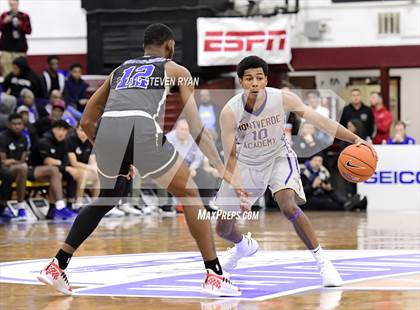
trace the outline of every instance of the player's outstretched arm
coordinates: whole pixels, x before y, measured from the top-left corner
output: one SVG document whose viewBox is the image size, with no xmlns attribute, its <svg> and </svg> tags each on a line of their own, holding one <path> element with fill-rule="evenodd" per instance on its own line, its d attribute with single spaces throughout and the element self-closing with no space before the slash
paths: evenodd
<svg viewBox="0 0 420 310">
<path fill-rule="evenodd" d="M 353 133 L 349 130 L 337 122 L 326 117 L 325 117 L 311 108 L 305 105 L 302 101 L 296 94 L 287 91 L 283 91 L 283 102 L 284 108 L 286 112 L 292 112 L 302 117 L 306 120 L 310 122 L 315 126 L 320 129 L 332 136 L 344 141 L 351 143 L 358 144 L 363 144 L 369 147 L 376 156 L 376 152 L 372 145 L 358 136 Z"/>
<path fill-rule="evenodd" d="M 224 154 L 224 160 L 226 169 L 226 173 L 228 173 L 232 176 L 236 183 L 236 185 L 232 185 L 233 187 L 242 188 L 242 185 L 240 171 L 237 167 L 237 153 L 235 135 L 236 137 L 236 126 L 235 117 L 234 113 L 230 107 L 226 105 L 222 110 L 220 114 L 220 122 L 221 136 Z M 251 206 L 247 203 L 246 197 L 249 193 L 245 193 L 245 197 L 238 193 L 241 200 L 241 206 L 242 210 L 249 210 Z"/>
<path fill-rule="evenodd" d="M 99 87 L 91 97 L 85 107 L 84 112 L 81 119 L 80 124 L 82 128 L 86 134 L 89 140 L 93 143 L 95 139 L 95 135 L 97 122 L 102 115 L 109 95 L 110 89 L 110 76 L 108 76 L 104 83 Z"/>
<path fill-rule="evenodd" d="M 283 101 L 286 112 L 292 112 L 298 115 L 306 120 L 310 122 L 315 126 L 320 129 L 332 136 L 350 143 L 357 143 L 360 138 L 356 135 L 335 121 L 325 117 L 311 108 L 305 105 L 299 97 L 295 94 L 291 92 L 283 91 Z"/>
</svg>

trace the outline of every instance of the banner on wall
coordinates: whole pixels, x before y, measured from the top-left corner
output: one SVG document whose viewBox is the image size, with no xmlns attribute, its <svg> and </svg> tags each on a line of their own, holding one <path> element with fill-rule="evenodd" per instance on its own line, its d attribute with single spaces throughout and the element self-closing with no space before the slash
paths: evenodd
<svg viewBox="0 0 420 310">
<path fill-rule="evenodd" d="M 392 211 L 407 210 L 420 211 L 420 145 L 379 145 L 374 147 L 378 154 L 379 162 L 375 173 L 370 179 L 363 183 L 358 184 L 358 192 L 362 195 L 366 195 L 368 199 L 368 211 L 379 210 L 394 210 Z"/>
<path fill-rule="evenodd" d="M 291 39 L 289 18 L 284 16 L 277 16 L 268 18 L 261 17 L 245 18 L 197 18 L 197 26 L 198 66 L 204 66 L 227 65 L 237 65 L 240 60 L 247 56 L 256 55 L 262 58 L 269 64 L 278 64 L 289 63 L 291 60 L 291 52 L 290 39 Z"/>
</svg>

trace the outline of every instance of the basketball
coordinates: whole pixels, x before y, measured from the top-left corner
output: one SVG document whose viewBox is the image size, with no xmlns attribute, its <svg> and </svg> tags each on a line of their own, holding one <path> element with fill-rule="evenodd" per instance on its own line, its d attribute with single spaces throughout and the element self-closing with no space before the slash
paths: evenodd
<svg viewBox="0 0 420 310">
<path fill-rule="evenodd" d="M 353 183 L 357 183 L 365 181 L 369 179 L 374 173 L 376 169 L 377 162 L 377 158 L 370 148 L 364 145 L 356 146 L 358 145 L 350 145 L 343 150 L 340 155 L 338 159 L 338 168 L 342 177 L 346 180 Z"/>
</svg>

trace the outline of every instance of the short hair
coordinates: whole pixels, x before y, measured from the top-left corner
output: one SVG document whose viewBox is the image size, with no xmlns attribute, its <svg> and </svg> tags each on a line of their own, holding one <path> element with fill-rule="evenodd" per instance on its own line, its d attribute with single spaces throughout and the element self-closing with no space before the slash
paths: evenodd
<svg viewBox="0 0 420 310">
<path fill-rule="evenodd" d="M 16 119 L 18 119 L 22 120 L 22 116 L 19 114 L 17 113 L 13 113 L 9 115 L 8 120 L 10 122 Z"/>
<path fill-rule="evenodd" d="M 405 130 L 406 128 L 406 123 L 405 122 L 400 120 L 401 121 L 398 121 L 396 122 L 394 127 L 398 125 L 402 125 L 404 128 Z"/>
<path fill-rule="evenodd" d="M 64 120 L 62 119 L 54 121 L 51 125 L 51 128 L 60 128 L 69 129 L 70 127 L 70 125 Z"/>
<path fill-rule="evenodd" d="M 351 90 L 351 94 L 352 93 L 356 91 L 360 93 L 361 93 L 361 90 L 358 88 L 354 88 Z"/>
<path fill-rule="evenodd" d="M 74 68 L 78 68 L 82 69 L 82 65 L 79 63 L 74 63 L 72 64 L 71 64 L 69 68 L 70 70 L 70 71 L 74 69 Z"/>
<path fill-rule="evenodd" d="M 383 99 L 382 93 L 377 91 L 373 91 L 372 93 L 371 91 L 371 95 L 376 94 L 382 101 Z"/>
<path fill-rule="evenodd" d="M 54 59 L 59 61 L 60 58 L 56 55 L 51 55 L 47 57 L 47 61 L 48 65 L 53 59 L 54 61 Z"/>
<path fill-rule="evenodd" d="M 318 97 L 321 97 L 321 95 L 319 91 L 315 89 L 313 90 L 309 90 L 306 95 L 309 96 L 311 94 L 312 94 Z"/>
<path fill-rule="evenodd" d="M 253 68 L 262 68 L 263 71 L 265 76 L 269 75 L 268 74 L 268 64 L 261 58 L 257 56 L 249 56 L 242 59 L 237 66 L 237 74 L 240 79 L 242 79 L 244 74 L 245 70 Z"/>
<path fill-rule="evenodd" d="M 33 99 L 35 97 L 33 92 L 29 89 L 27 88 L 23 88 L 20 93 L 19 96 L 22 98 L 26 96 L 32 96 Z"/>
<path fill-rule="evenodd" d="M 174 39 L 174 35 L 172 31 L 169 27 L 164 24 L 159 23 L 155 23 L 150 25 L 145 29 L 143 40 L 144 47 L 151 45 L 159 46 L 163 45 L 166 41 Z"/>
</svg>

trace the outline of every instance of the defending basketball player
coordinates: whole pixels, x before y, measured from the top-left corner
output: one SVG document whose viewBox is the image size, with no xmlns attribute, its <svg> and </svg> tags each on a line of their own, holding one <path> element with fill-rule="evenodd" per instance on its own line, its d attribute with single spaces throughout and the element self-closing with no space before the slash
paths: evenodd
<svg viewBox="0 0 420 310">
<path fill-rule="evenodd" d="M 170 86 L 165 79 L 180 81 L 188 80 L 192 76 L 188 70 L 171 60 L 174 52 L 175 42 L 172 30 L 162 24 L 152 24 L 144 32 L 144 57 L 128 60 L 114 70 L 101 87 L 93 94 L 86 107 L 81 124 L 89 139 L 95 143 L 94 148 L 96 154 L 101 191 L 97 200 L 83 208 L 77 217 L 63 245 L 51 262 L 42 270 L 38 277 L 40 281 L 53 287 L 64 294 L 72 294 L 65 270 L 73 254 L 98 225 L 103 216 L 116 205 L 128 185 L 128 179 L 132 178 L 132 164 L 137 168 L 142 178 L 150 177 L 183 202 L 186 221 L 203 257 L 207 275 L 202 288 L 204 292 L 218 296 L 239 296 L 242 292 L 230 282 L 228 274 L 223 272 L 217 257 L 209 221 L 199 221 L 197 217 L 199 211 L 204 209 L 196 186 L 190 177 L 189 169 L 181 159 L 172 145 L 165 139 L 159 123 Z M 191 128 L 191 133 L 202 150 L 225 180 L 235 188 L 239 195 L 246 195 L 232 180 L 232 176 L 224 172 L 224 166 L 218 154 L 210 133 L 202 126 L 193 95 L 193 85 L 178 84 L 183 110 Z M 99 130 L 96 130 L 96 123 L 102 116 Z"/>
<path fill-rule="evenodd" d="M 293 225 L 297 234 L 311 252 L 317 262 L 324 286 L 342 286 L 342 279 L 332 264 L 325 256 L 309 220 L 298 206 L 306 201 L 300 178 L 299 169 L 296 155 L 289 145 L 285 137 L 284 128 L 287 113 L 292 112 L 302 117 L 327 133 L 340 139 L 351 143 L 368 145 L 374 153 L 373 148 L 365 141 L 334 121 L 323 116 L 305 105 L 298 96 L 292 93 L 273 88 L 266 87 L 267 81 L 268 65 L 264 60 L 256 56 L 251 56 L 243 59 L 237 66 L 237 73 L 244 91 L 230 99 L 221 112 L 220 121 L 226 169 L 242 182 L 242 187 L 250 193 L 248 208 L 252 206 L 265 191 L 268 186 L 283 213 Z M 235 244 L 233 248 L 228 251 L 222 262 L 222 267 L 228 271 L 234 269 L 240 259 L 255 254 L 258 249 L 257 241 L 240 233 L 235 223 L 236 219 L 228 220 L 219 218 L 217 224 L 217 232 L 219 236 Z M 237 211 L 246 207 L 236 198 L 232 189 L 224 180 L 217 195 L 215 204 L 225 211 Z"/>
</svg>

